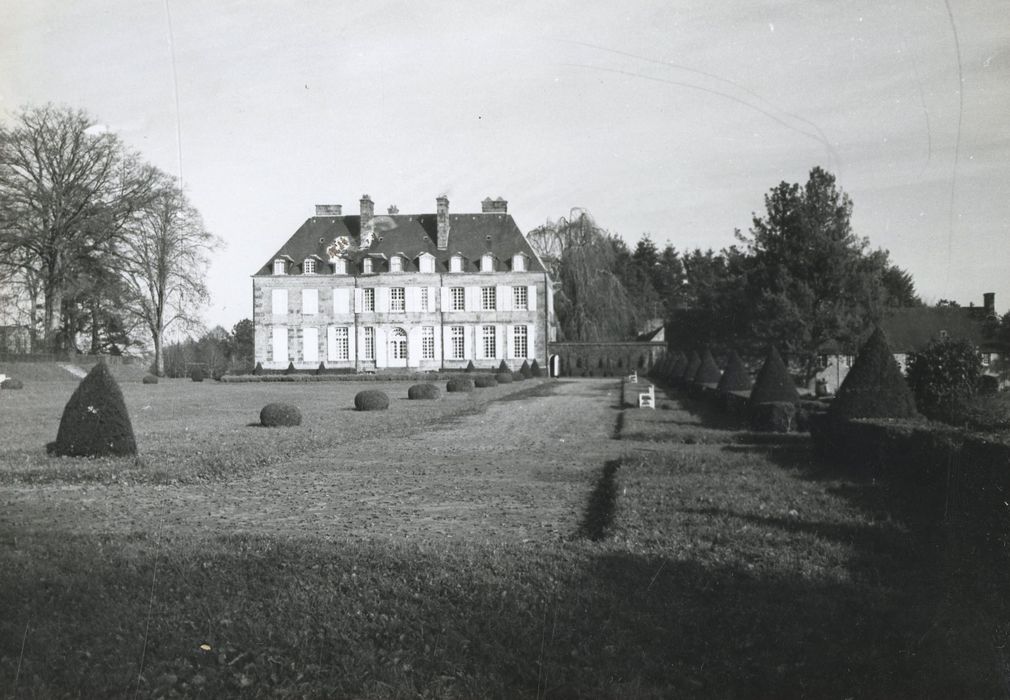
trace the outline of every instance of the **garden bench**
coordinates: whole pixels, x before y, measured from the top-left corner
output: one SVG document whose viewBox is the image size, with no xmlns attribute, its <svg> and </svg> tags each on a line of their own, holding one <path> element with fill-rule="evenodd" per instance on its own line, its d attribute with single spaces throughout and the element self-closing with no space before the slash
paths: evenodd
<svg viewBox="0 0 1010 700">
<path fill-rule="evenodd" d="M 647 408 L 655 409 L 655 389 L 654 385 L 650 385 L 648 392 L 639 393 L 639 408 Z"/>
</svg>

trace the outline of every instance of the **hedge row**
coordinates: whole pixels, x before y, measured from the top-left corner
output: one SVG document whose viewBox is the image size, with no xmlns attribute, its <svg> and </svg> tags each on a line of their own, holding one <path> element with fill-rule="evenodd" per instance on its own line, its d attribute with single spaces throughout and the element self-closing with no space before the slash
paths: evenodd
<svg viewBox="0 0 1010 700">
<path fill-rule="evenodd" d="M 451 378 L 454 374 L 463 375 L 462 370 L 454 373 L 443 372 L 389 373 L 320 374 L 273 374 L 251 375 L 225 375 L 219 380 L 225 383 L 287 382 L 352 382 L 369 381 L 382 382 L 405 381 L 431 381 Z"/>
</svg>

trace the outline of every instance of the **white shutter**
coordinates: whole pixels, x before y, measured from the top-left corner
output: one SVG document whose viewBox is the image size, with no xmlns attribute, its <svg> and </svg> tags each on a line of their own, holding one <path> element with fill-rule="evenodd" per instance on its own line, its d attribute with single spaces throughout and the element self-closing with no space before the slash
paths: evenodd
<svg viewBox="0 0 1010 700">
<path fill-rule="evenodd" d="M 348 329 L 348 357 L 349 361 L 354 362 L 357 360 L 357 335 L 353 326 Z"/>
<path fill-rule="evenodd" d="M 464 359 L 470 359 L 474 358 L 474 335 L 476 326 L 464 326 Z"/>
<path fill-rule="evenodd" d="M 336 337 L 336 327 L 331 325 L 327 327 L 327 361 L 333 362 L 337 360 Z"/>
<path fill-rule="evenodd" d="M 450 289 L 447 287 L 441 287 L 441 295 L 440 306 L 439 310 L 443 312 L 447 312 L 451 309 L 450 302 Z"/>
<path fill-rule="evenodd" d="M 444 359 L 453 359 L 451 339 L 451 326 L 442 326 L 442 350 Z M 436 356 L 440 350 L 436 347 Z"/>
<path fill-rule="evenodd" d="M 346 314 L 353 311 L 350 301 L 350 288 L 335 288 L 333 291 L 333 314 Z"/>
<path fill-rule="evenodd" d="M 469 312 L 478 310 L 480 308 L 479 303 L 479 288 L 470 286 L 464 288 L 464 310 Z"/>
<path fill-rule="evenodd" d="M 419 294 L 422 290 L 416 287 L 407 287 L 405 290 L 405 311 L 408 313 L 414 313 L 418 312 L 420 308 L 419 299 Z"/>
<path fill-rule="evenodd" d="M 497 309 L 503 311 L 509 311 L 513 309 L 513 298 L 512 287 L 503 285 L 498 285 L 496 290 L 497 302 Z"/>
<path fill-rule="evenodd" d="M 526 324 L 527 332 L 527 350 L 526 359 L 532 359 L 536 357 L 535 350 L 535 333 L 533 324 Z"/>
<path fill-rule="evenodd" d="M 275 315 L 287 315 L 288 311 L 288 293 L 286 289 L 272 289 L 272 313 Z"/>
<path fill-rule="evenodd" d="M 388 364 L 387 354 L 388 356 L 387 335 L 383 329 L 377 327 L 375 330 L 375 357 L 376 367 L 386 367 Z"/>
<path fill-rule="evenodd" d="M 375 311 L 378 313 L 388 313 L 390 308 L 389 301 L 389 288 L 385 287 L 377 287 L 375 290 Z"/>
<path fill-rule="evenodd" d="M 304 362 L 319 362 L 318 343 L 318 329 L 313 327 L 311 328 L 303 328 L 302 337 L 303 344 L 302 355 Z"/>
<path fill-rule="evenodd" d="M 496 341 L 496 359 L 502 359 L 506 358 L 506 349 L 507 345 L 506 334 L 506 327 L 502 325 L 495 325 Z"/>
<path fill-rule="evenodd" d="M 537 287 L 531 284 L 528 288 L 528 309 L 534 312 L 537 308 Z"/>
<path fill-rule="evenodd" d="M 414 326 L 408 330 L 408 366 L 417 366 L 420 364 L 422 352 L 421 341 L 423 331 L 420 326 Z"/>
<path fill-rule="evenodd" d="M 363 308 L 364 290 L 360 288 L 354 288 L 354 313 L 363 313 Z"/>
<path fill-rule="evenodd" d="M 286 326 L 274 327 L 272 331 L 273 359 L 274 363 L 284 363 L 288 362 L 288 335 Z"/>
<path fill-rule="evenodd" d="M 314 289 L 302 289 L 302 311 L 303 315 L 313 315 L 318 314 L 318 290 Z"/>
<path fill-rule="evenodd" d="M 515 343 L 514 326 L 510 325 L 505 325 L 505 331 L 508 347 L 507 354 L 503 354 L 503 359 L 515 359 Z"/>
</svg>

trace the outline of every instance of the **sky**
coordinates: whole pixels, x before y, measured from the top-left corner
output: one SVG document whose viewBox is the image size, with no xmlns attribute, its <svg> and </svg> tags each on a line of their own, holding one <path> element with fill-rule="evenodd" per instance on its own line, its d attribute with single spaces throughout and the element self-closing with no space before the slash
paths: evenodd
<svg viewBox="0 0 1010 700">
<path fill-rule="evenodd" d="M 484 197 L 504 197 L 523 232 L 582 208 L 632 247 L 644 233 L 661 247 L 718 249 L 734 244 L 734 229 L 748 230 L 768 191 L 782 181 L 803 183 L 814 165 L 829 169 L 854 202 L 853 229 L 911 273 L 922 298 L 980 304 L 984 292 L 995 292 L 997 311 L 1010 309 L 1010 5 L 1004 0 L 799 1 L 467 2 L 200 0 L 5 0 L 0 5 L 0 119 L 9 120 L 19 107 L 49 102 L 83 109 L 149 161 L 180 178 L 208 228 L 226 244 L 213 257 L 208 277 L 212 300 L 204 315 L 209 325 L 231 326 L 252 314 L 252 275 L 314 211 L 314 204 L 343 204 L 345 214 L 357 214 L 360 196 L 370 194 L 378 213 L 395 203 L 401 213 L 434 213 L 436 196 L 447 194 L 452 212 L 477 212 Z"/>
</svg>

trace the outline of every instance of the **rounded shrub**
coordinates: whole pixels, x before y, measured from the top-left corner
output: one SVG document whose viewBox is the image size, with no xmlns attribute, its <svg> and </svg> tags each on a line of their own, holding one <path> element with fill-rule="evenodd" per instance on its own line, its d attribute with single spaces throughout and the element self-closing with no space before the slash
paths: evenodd
<svg viewBox="0 0 1010 700">
<path fill-rule="evenodd" d="M 441 392 L 437 386 L 429 383 L 419 383 L 408 388 L 408 399 L 413 400 L 436 400 L 440 398 Z"/>
<path fill-rule="evenodd" d="M 721 378 L 721 373 L 709 349 L 707 347 L 702 355 L 700 364 L 693 377 L 692 381 L 696 384 L 717 384 Z"/>
<path fill-rule="evenodd" d="M 827 413 L 834 420 L 844 420 L 858 418 L 908 418 L 917 415 L 915 399 L 898 366 L 883 331 L 878 327 L 873 332 L 860 350 L 854 363 L 842 383 Z"/>
<path fill-rule="evenodd" d="M 195 382 L 203 382 L 205 378 L 205 374 L 202 368 L 197 367 L 192 370 L 190 374 L 191 380 Z"/>
<path fill-rule="evenodd" d="M 473 381 L 475 388 L 489 388 L 499 385 L 495 375 L 485 374 L 474 375 Z"/>
<path fill-rule="evenodd" d="M 501 384 L 512 383 L 514 379 L 513 375 L 510 371 L 503 372 L 499 371 L 494 377 L 497 383 Z"/>
<path fill-rule="evenodd" d="M 979 377 L 977 387 L 977 391 L 980 396 L 990 396 L 998 394 L 999 390 L 999 378 L 994 375 L 988 375 L 986 374 Z"/>
<path fill-rule="evenodd" d="M 296 406 L 286 403 L 278 402 L 268 404 L 261 409 L 260 416 L 260 421 L 263 426 L 268 427 L 286 427 L 297 426 L 301 424 L 302 416 L 300 411 Z"/>
<path fill-rule="evenodd" d="M 386 410 L 389 406 L 389 398 L 384 392 L 377 390 L 365 390 L 357 393 L 354 399 L 354 405 L 356 410 L 363 411 Z"/>
<path fill-rule="evenodd" d="M 3 381 L 0 385 L 0 389 L 9 390 L 19 390 L 23 389 L 23 383 L 21 380 L 11 377 L 9 377 Z"/>
<path fill-rule="evenodd" d="M 221 381 L 223 377 L 227 374 L 227 369 L 223 367 L 218 367 L 213 369 L 211 376 L 216 381 Z"/>
<path fill-rule="evenodd" d="M 530 372 L 532 377 L 538 378 L 543 376 L 543 372 L 535 358 L 530 366 Z"/>
<path fill-rule="evenodd" d="M 913 392 L 918 409 L 927 416 L 941 420 L 954 421 L 959 420 L 962 407 L 971 401 L 979 387 L 979 381 L 982 376 L 982 367 L 977 347 L 969 341 L 961 339 L 940 339 L 931 341 L 922 351 L 911 353 L 908 358 L 907 369 L 908 384 Z"/>
<path fill-rule="evenodd" d="M 64 409 L 55 442 L 51 444 L 51 452 L 63 456 L 125 456 L 136 455 L 137 449 L 131 422 L 120 388 L 104 362 L 99 362 L 88 373 L 71 396 Z"/>
<path fill-rule="evenodd" d="M 143 377 L 142 382 L 144 384 L 158 384 L 159 379 L 156 375 L 148 374 Z"/>
<path fill-rule="evenodd" d="M 453 377 L 448 380 L 446 387 L 446 391 L 451 393 L 460 392 L 471 392 L 474 388 L 474 381 L 469 377 Z"/>
<path fill-rule="evenodd" d="M 527 379 L 532 377 L 532 373 L 531 368 L 528 361 L 524 360 L 519 370 L 519 375 L 520 373 L 522 379 Z"/>
<path fill-rule="evenodd" d="M 725 368 L 719 381 L 717 388 L 719 392 L 749 391 L 752 387 L 753 382 L 746 367 L 739 356 L 736 351 L 730 351 Z"/>
<path fill-rule="evenodd" d="M 750 399 L 751 404 L 786 402 L 796 402 L 800 399 L 795 385 L 780 355 L 774 346 L 770 346 L 764 362 L 758 374 L 751 392 Z"/>
<path fill-rule="evenodd" d="M 471 359 L 464 370 L 464 371 L 468 373 L 471 373 L 475 371 L 475 367 Z"/>
</svg>

